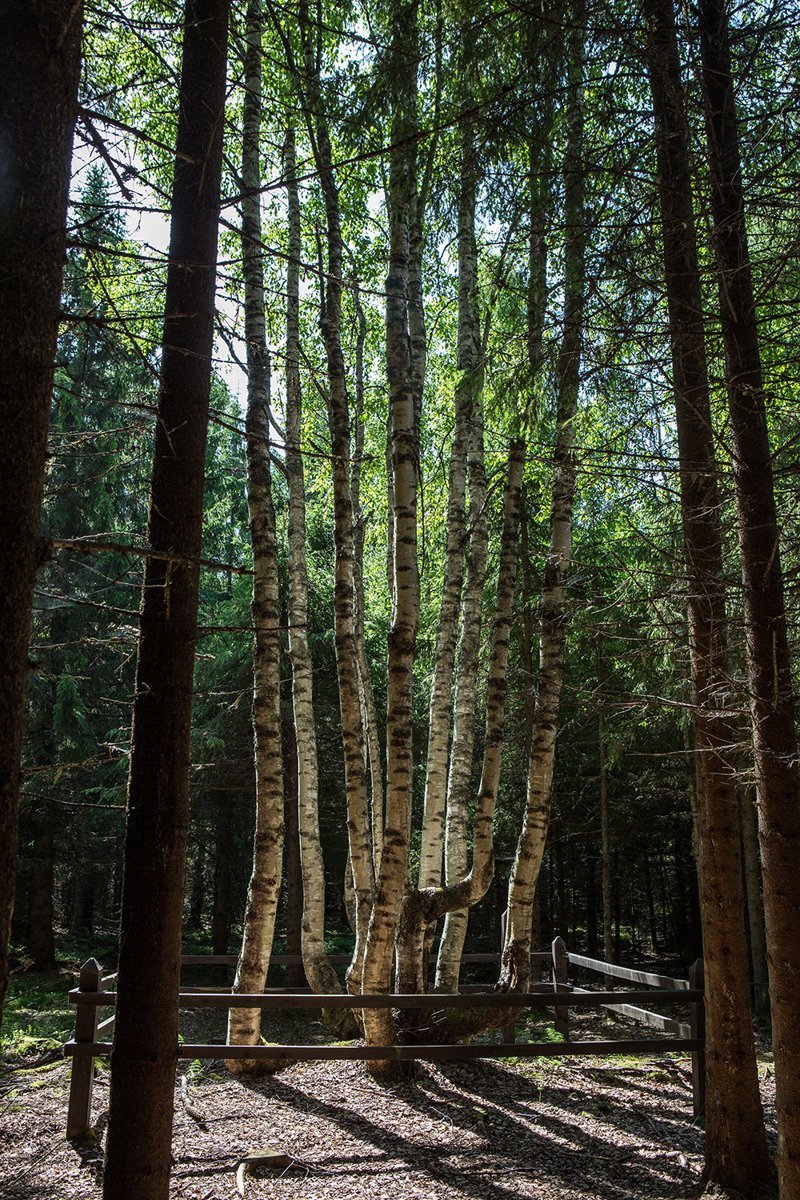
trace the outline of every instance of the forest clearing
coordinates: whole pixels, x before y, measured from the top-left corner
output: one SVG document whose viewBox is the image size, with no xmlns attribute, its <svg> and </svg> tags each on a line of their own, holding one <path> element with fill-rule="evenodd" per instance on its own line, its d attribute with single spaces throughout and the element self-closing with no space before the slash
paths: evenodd
<svg viewBox="0 0 800 1200">
<path fill-rule="evenodd" d="M 563 1197 L 567 1200 L 658 1200 L 695 1193 L 702 1173 L 702 1122 L 692 1117 L 691 1067 L 687 1057 L 661 1054 L 640 1058 L 625 1056 L 421 1065 L 414 1080 L 387 1087 L 371 1081 L 358 1062 L 297 1063 L 266 1079 L 232 1080 L 221 1060 L 182 1062 L 177 1083 L 171 1196 L 195 1200 L 235 1200 L 239 1159 L 254 1147 L 269 1148 L 296 1161 L 247 1171 L 244 1194 L 254 1199 L 360 1197 L 366 1200 L 454 1200 L 464 1198 Z M 95 1084 L 92 1117 L 95 1136 L 70 1143 L 64 1140 L 69 1065 L 52 1058 L 38 1066 L 31 1046 L 18 1046 L 13 1069 L 4 1075 L 0 1129 L 7 1172 L 0 1193 L 11 1200 L 100 1197 L 103 1138 L 107 1122 L 108 1066 L 101 1066 Z M 328 1042 L 323 1023 L 298 1013 L 271 1015 L 271 1037 L 281 1041 Z M 572 1016 L 573 1038 L 631 1038 L 631 1024 L 607 1013 L 575 1012 Z M 182 1021 L 183 1040 L 220 1040 L 225 1021 L 206 1012 Z M 767 1046 L 759 1044 L 759 1074 L 770 1138 L 774 1136 L 774 1087 Z M 517 1026 L 519 1042 L 557 1037 L 547 1015 L 539 1011 Z M 70 979 L 64 972 L 47 980 L 55 995 Z M 72 1014 L 64 1007 L 59 1014 L 66 1030 Z"/>
<path fill-rule="evenodd" d="M 800 6 L 793 0 L 4 0 L 0 12 L 0 1042 L 2 1195 L 167 1200 L 170 1196 L 561 1197 L 718 1196 L 733 1200 L 800 1200 L 800 779 L 797 712 L 800 574 Z"/>
</svg>

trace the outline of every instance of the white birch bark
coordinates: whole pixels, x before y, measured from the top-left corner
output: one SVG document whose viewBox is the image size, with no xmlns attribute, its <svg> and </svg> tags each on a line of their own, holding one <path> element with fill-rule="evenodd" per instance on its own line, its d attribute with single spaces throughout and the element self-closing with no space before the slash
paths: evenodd
<svg viewBox="0 0 800 1200">
<path fill-rule="evenodd" d="M 568 78 L 567 135 L 564 169 L 566 231 L 564 325 L 557 367 L 557 422 L 554 452 L 550 544 L 546 566 L 540 614 L 540 659 L 533 737 L 529 763 L 526 809 L 509 886 L 508 912 L 501 978 L 502 988 L 526 988 L 529 980 L 534 897 L 548 829 L 560 699 L 563 682 L 566 633 L 565 587 L 571 559 L 573 505 L 575 488 L 574 425 L 579 393 L 585 281 L 585 231 L 582 151 L 583 129 L 583 31 L 577 27 L 570 36 L 570 58 Z"/>
<path fill-rule="evenodd" d="M 280 607 L 275 516 L 272 498 L 269 441 L 270 368 L 266 338 L 261 234 L 259 149 L 261 122 L 261 34 L 258 4 L 250 3 L 247 16 L 242 166 L 242 243 L 248 383 L 246 428 L 248 500 L 254 567 L 252 609 L 254 632 L 254 673 L 253 722 L 256 783 L 256 818 L 252 869 L 245 910 L 242 946 L 233 985 L 233 992 L 261 992 L 266 982 L 280 890 L 284 825 L 282 747 L 280 707 Z M 232 1044 L 255 1044 L 260 1040 L 261 1009 L 230 1009 L 228 1023 L 228 1041 Z M 238 1072 L 256 1066 L 247 1060 L 230 1060 L 228 1068 Z"/>
<path fill-rule="evenodd" d="M 445 835 L 445 882 L 450 886 L 466 875 L 468 860 L 469 799 L 471 794 L 482 620 L 482 602 L 488 554 L 483 418 L 480 395 L 483 381 L 482 354 L 478 305 L 478 259 L 475 232 L 477 173 L 473 129 L 466 123 L 462 131 L 459 200 L 459 324 L 457 365 L 473 395 L 467 459 L 471 525 L 462 605 L 457 675 L 453 712 L 453 733 L 447 789 Z M 439 949 L 436 976 L 436 990 L 456 991 L 467 924 L 467 911 L 451 910 L 447 915 Z"/>
<path fill-rule="evenodd" d="M 376 879 L 379 871 L 383 837 L 384 801 L 383 774 L 374 691 L 365 645 L 365 605 L 363 560 L 366 520 L 361 504 L 361 466 L 364 450 L 364 350 L 367 333 L 366 317 L 356 283 L 353 296 L 358 328 L 355 356 L 354 450 L 351 483 L 355 527 L 354 548 L 354 580 L 356 635 L 362 720 L 365 735 L 364 744 L 365 764 L 368 774 L 370 789 L 371 827 L 373 870 Z"/>
<path fill-rule="evenodd" d="M 419 585 L 417 555 L 417 431 L 408 314 L 410 234 L 413 197 L 416 185 L 416 150 L 408 135 L 416 123 L 417 30 L 415 4 L 402 2 L 396 10 L 393 41 L 395 90 L 392 135 L 388 204 L 390 229 L 389 262 L 386 286 L 386 359 L 391 417 L 392 478 L 394 495 L 393 548 L 393 611 L 388 643 L 386 814 L 380 871 L 369 931 L 368 949 L 363 974 L 364 993 L 390 991 L 395 938 L 407 876 L 413 790 L 412 720 L 413 670 L 419 612 Z M 392 1044 L 396 1037 L 392 1011 L 364 1009 L 364 1030 L 369 1044 Z M 380 1061 L 369 1064 L 373 1074 L 389 1074 L 395 1064 Z"/>
<path fill-rule="evenodd" d="M 459 879 L 446 887 L 434 886 L 408 893 L 404 907 L 398 950 L 398 970 L 399 990 L 407 990 L 402 981 L 419 982 L 425 931 L 448 911 L 467 908 L 479 902 L 487 892 L 494 874 L 493 831 L 494 815 L 501 771 L 504 734 L 507 665 L 517 563 L 522 476 L 525 454 L 524 442 L 516 442 L 511 445 L 505 490 L 500 555 L 486 689 L 486 719 L 483 760 L 473 827 L 472 867 Z M 438 1026 L 443 1036 L 459 1036 L 458 1023 L 445 1017 L 432 1025 Z"/>
<path fill-rule="evenodd" d="M 465 875 L 468 863 L 469 803 L 471 797 L 482 620 L 482 604 L 488 554 L 488 534 L 486 514 L 486 485 L 481 402 L 476 396 L 468 467 L 470 499 L 471 531 L 461 615 L 461 628 L 454 707 L 453 734 L 447 790 L 445 835 L 445 883 L 451 886 Z M 464 941 L 466 936 L 468 912 L 463 909 L 448 911 L 440 943 L 436 973 L 436 991 L 457 992 Z"/>
<path fill-rule="evenodd" d="M 429 731 L 419 881 L 419 888 L 436 887 L 441 881 L 445 826 L 452 697 L 461 595 L 464 582 L 467 484 L 467 456 L 473 429 L 476 395 L 481 381 L 476 378 L 479 355 L 477 318 L 477 255 L 474 230 L 475 208 L 475 185 L 471 130 L 465 130 L 462 145 L 462 176 L 459 199 L 459 316 L 457 358 L 459 374 L 455 395 L 455 415 L 449 467 L 445 565 L 429 711 Z M 482 503 L 480 517 L 485 523 Z"/>
<path fill-rule="evenodd" d="M 328 418 L 331 440 L 335 548 L 334 615 L 337 670 L 344 751 L 349 854 L 355 904 L 356 944 L 348 978 L 350 989 L 360 990 L 366 939 L 374 891 L 368 793 L 363 751 L 364 735 L 361 710 L 356 629 L 354 563 L 355 558 L 354 523 L 350 473 L 352 456 L 349 402 L 341 334 L 341 310 L 343 267 L 343 244 L 338 189 L 332 166 L 333 156 L 319 82 L 319 71 L 306 0 L 300 6 L 300 20 L 303 40 L 303 76 L 295 69 L 325 206 L 327 242 L 327 289 L 321 323 L 327 363 L 328 387 Z M 292 66 L 294 61 L 287 41 L 286 46 Z"/>
<path fill-rule="evenodd" d="M 326 954 L 324 942 L 325 918 L 325 876 L 319 825 L 318 763 L 313 701 L 313 667 L 307 634 L 308 612 L 308 583 L 306 553 L 306 520 L 303 461 L 301 448 L 302 428 L 302 395 L 300 369 L 299 270 L 302 248 L 301 215 L 296 173 L 295 133 L 291 126 L 285 137 L 283 170 L 287 188 L 289 237 L 288 242 L 286 340 L 286 472 L 288 492 L 289 587 L 288 620 L 289 657 L 292 675 L 292 697 L 297 749 L 298 777 L 298 824 L 303 890 L 302 945 L 303 966 L 311 989 L 327 995 L 341 990 L 336 973 Z"/>
</svg>

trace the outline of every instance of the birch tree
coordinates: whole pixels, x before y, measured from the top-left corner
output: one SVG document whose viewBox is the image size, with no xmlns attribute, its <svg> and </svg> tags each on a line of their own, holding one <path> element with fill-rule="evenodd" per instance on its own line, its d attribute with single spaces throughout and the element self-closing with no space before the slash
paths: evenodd
<svg viewBox="0 0 800 1200">
<path fill-rule="evenodd" d="M 283 42 L 303 105 L 315 166 L 319 176 L 325 208 L 327 260 L 324 283 L 324 304 L 320 322 L 326 358 L 328 391 L 327 401 L 332 461 L 335 554 L 334 619 L 339 700 L 344 748 L 349 861 L 355 904 L 356 941 L 349 976 L 349 987 L 360 989 L 375 882 L 370 833 L 369 799 L 363 749 L 364 742 L 355 605 L 355 525 L 351 484 L 352 445 L 350 408 L 342 340 L 342 294 L 344 274 L 344 249 L 339 192 L 334 171 L 329 129 L 320 82 L 320 68 L 306 1 L 300 7 L 300 29 L 302 45 L 302 70 L 295 59 L 290 40 L 283 34 Z"/>
<path fill-rule="evenodd" d="M 417 553 L 417 410 L 412 379 L 408 305 L 411 214 L 416 181 L 416 149 L 408 135 L 416 123 L 418 53 L 415 3 L 402 0 L 394 14 L 393 42 L 395 89 L 389 179 L 389 259 L 386 286 L 386 364 L 389 393 L 393 506 L 392 534 L 393 610 L 388 641 L 386 811 L 379 873 L 371 916 L 362 981 L 363 992 L 389 992 L 396 931 L 407 874 L 413 792 L 413 671 L 419 613 L 419 583 Z M 391 1010 L 363 1009 L 363 1023 L 370 1044 L 390 1044 L 395 1040 Z M 369 1067 L 375 1074 L 387 1073 L 391 1065 L 378 1060 Z"/>
<path fill-rule="evenodd" d="M 262 18 L 259 0 L 251 0 L 246 13 L 242 162 L 242 228 L 241 233 L 247 375 L 246 447 L 248 504 L 254 571 L 251 610 L 254 629 L 254 681 L 252 714 L 256 787 L 256 812 L 252 868 L 244 916 L 242 943 L 232 992 L 257 993 L 263 990 L 268 972 L 281 883 L 284 824 L 282 729 L 280 706 L 280 629 L 281 621 L 275 513 L 273 504 L 270 453 L 270 362 L 266 337 L 261 214 Z M 261 1009 L 229 1008 L 227 1041 L 234 1045 L 255 1045 L 260 1041 Z M 232 1058 L 227 1065 L 233 1071 L 254 1070 L 256 1061 Z"/>
<path fill-rule="evenodd" d="M 467 402 L 471 412 L 467 444 L 467 474 L 469 497 L 469 537 L 460 617 L 461 623 L 453 704 L 453 728 L 447 784 L 444 859 L 445 884 L 454 885 L 467 871 L 469 802 L 472 778 L 482 620 L 483 589 L 487 570 L 488 540 L 486 505 L 487 499 L 482 402 L 483 364 L 478 296 L 478 258 L 475 227 L 477 172 L 473 129 L 468 121 L 462 129 L 458 221 L 459 265 L 459 318 L 457 368 L 464 373 L 464 387 L 471 393 Z M 436 989 L 451 993 L 457 990 L 468 913 L 463 910 L 450 910 L 445 920 L 436 967 Z"/>
<path fill-rule="evenodd" d="M 584 113 L 584 8 L 580 0 L 571 7 L 568 46 L 567 138 L 564 157 L 565 235 L 564 324 L 556 372 L 557 404 L 549 546 L 540 609 L 540 646 L 534 727 L 528 771 L 526 808 L 509 886 L 508 908 L 501 980 L 503 989 L 525 989 L 529 981 L 534 898 L 548 830 L 560 701 L 563 684 L 566 641 L 566 614 L 565 591 L 572 551 L 572 519 L 576 481 L 574 426 L 579 396 L 585 297 L 586 218 L 584 208 L 584 165 L 583 161 Z"/>
<path fill-rule="evenodd" d="M 299 316 L 299 285 L 302 250 L 301 211 L 296 173 L 295 130 L 289 126 L 284 145 L 283 168 L 287 191 L 289 240 L 288 245 L 286 333 L 286 470 L 288 490 L 289 590 L 289 653 L 292 675 L 292 697 L 298 760 L 298 819 L 303 887 L 302 950 L 305 972 L 312 990 L 328 995 L 340 990 L 338 979 L 325 951 L 325 876 L 319 825 L 319 777 L 316 733 L 313 706 L 313 666 L 308 640 L 308 577 L 306 555 L 305 473 L 302 454 L 302 417 L 301 350 Z"/>
</svg>

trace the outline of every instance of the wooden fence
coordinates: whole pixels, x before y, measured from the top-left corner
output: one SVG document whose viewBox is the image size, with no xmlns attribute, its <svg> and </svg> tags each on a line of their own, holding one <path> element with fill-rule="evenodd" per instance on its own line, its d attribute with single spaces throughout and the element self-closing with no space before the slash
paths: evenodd
<svg viewBox="0 0 800 1200">
<path fill-rule="evenodd" d="M 177 1057 L 187 1059 L 349 1060 L 442 1061 L 532 1057 L 601 1056 L 617 1053 L 636 1055 L 681 1051 L 691 1053 L 694 1113 L 699 1116 L 704 1104 L 704 1022 L 702 961 L 692 965 L 688 981 L 618 966 L 568 952 L 562 938 L 556 938 L 550 951 L 537 952 L 531 958 L 551 963 L 551 981 L 532 983 L 529 993 L 486 992 L 485 985 L 466 985 L 456 994 L 418 994 L 320 995 L 305 989 L 266 988 L 263 993 L 243 994 L 217 988 L 180 988 L 179 1008 L 259 1008 L 266 1011 L 293 1009 L 350 1009 L 379 1008 L 445 1010 L 449 1008 L 555 1009 L 555 1028 L 566 1041 L 516 1044 L 513 1024 L 503 1027 L 500 1043 L 475 1045 L 408 1045 L 386 1046 L 343 1045 L 235 1046 L 223 1044 L 178 1044 Z M 110 1054 L 114 1013 L 100 1022 L 100 1010 L 116 1005 L 115 974 L 105 975 L 96 960 L 90 959 L 81 969 L 78 986 L 68 994 L 76 1007 L 75 1036 L 63 1049 L 73 1059 L 67 1125 L 67 1138 L 81 1137 L 90 1130 L 94 1059 Z M 675 1036 L 644 1039 L 574 1041 L 570 1039 L 569 1009 L 601 1006 Z M 570 965 L 653 989 L 589 991 L 569 981 Z M 689 1006 L 689 1025 L 651 1011 L 645 1004 Z M 185 955 L 182 965 L 219 965 L 236 962 L 235 956 Z M 464 962 L 497 962 L 498 954 L 464 956 Z M 276 966 L 300 962 L 299 956 L 274 956 Z M 347 956 L 335 956 L 347 963 Z"/>
</svg>

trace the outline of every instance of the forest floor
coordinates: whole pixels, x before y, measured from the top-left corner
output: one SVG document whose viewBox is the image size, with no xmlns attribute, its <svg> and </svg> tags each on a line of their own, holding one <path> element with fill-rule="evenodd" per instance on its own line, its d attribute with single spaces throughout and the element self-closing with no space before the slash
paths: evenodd
<svg viewBox="0 0 800 1200">
<path fill-rule="evenodd" d="M 371 1080 L 361 1062 L 294 1063 L 276 1075 L 249 1081 L 229 1076 L 220 1061 L 181 1063 L 176 1099 L 172 1196 L 186 1200 L 237 1200 L 236 1162 L 251 1149 L 270 1146 L 294 1159 L 291 1168 L 258 1169 L 244 1179 L 248 1200 L 651 1200 L 696 1195 L 702 1166 L 702 1127 L 693 1117 L 689 1058 L 658 1055 L 650 1058 L 525 1059 L 420 1065 L 416 1081 L 385 1087 Z M 100 1062 L 93 1100 L 95 1136 L 69 1144 L 64 1136 L 70 1065 L 30 1044 L 5 1057 L 0 1085 L 0 1197 L 4 1200 L 95 1200 L 101 1196 L 102 1155 L 108 1104 L 108 1069 Z M 612 1015 L 573 1012 L 573 1038 L 642 1037 L 642 1030 Z M 277 1041 L 325 1041 L 322 1022 L 289 1016 L 265 1035 Z M 219 1014 L 190 1015 L 187 1040 L 220 1038 Z M 534 1014 L 517 1028 L 519 1042 L 551 1037 L 551 1026 Z M 772 1082 L 769 1055 L 762 1053 L 760 1069 L 766 1111 L 772 1127 Z"/>
</svg>

